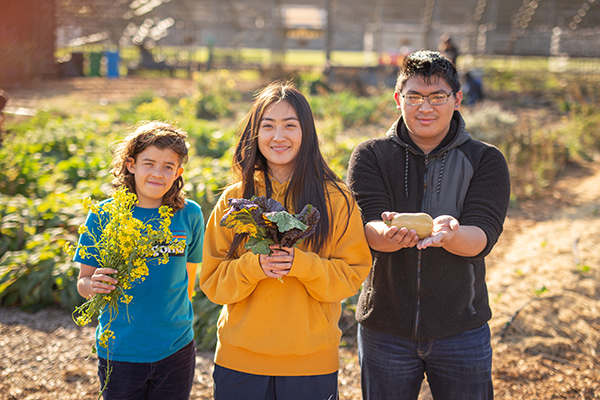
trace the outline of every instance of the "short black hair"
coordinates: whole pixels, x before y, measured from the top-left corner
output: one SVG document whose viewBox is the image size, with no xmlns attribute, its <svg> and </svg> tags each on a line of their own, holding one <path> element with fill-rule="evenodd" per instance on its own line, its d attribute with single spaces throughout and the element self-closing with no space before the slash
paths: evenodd
<svg viewBox="0 0 600 400">
<path fill-rule="evenodd" d="M 436 51 L 417 51 L 406 56 L 399 71 L 395 89 L 396 93 L 401 93 L 406 81 L 412 77 L 421 77 L 427 84 L 431 82 L 432 77 L 444 79 L 449 85 L 454 93 L 460 91 L 461 87 L 456 67 L 450 60 L 440 53 Z"/>
</svg>

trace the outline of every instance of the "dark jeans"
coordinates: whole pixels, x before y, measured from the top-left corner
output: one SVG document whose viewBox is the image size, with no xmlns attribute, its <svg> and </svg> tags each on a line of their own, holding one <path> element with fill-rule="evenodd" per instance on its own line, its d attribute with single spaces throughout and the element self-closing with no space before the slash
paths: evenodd
<svg viewBox="0 0 600 400">
<path fill-rule="evenodd" d="M 107 387 L 103 394 L 104 400 L 188 400 L 191 392 L 195 369 L 196 352 L 194 339 L 188 345 L 172 355 L 160 361 L 149 363 L 134 363 L 114 361 L 110 360 L 109 365 L 112 369 Z M 106 360 L 99 357 L 98 363 L 101 386 L 103 388 L 106 376 Z"/>
<path fill-rule="evenodd" d="M 216 365 L 213 374 L 214 382 L 214 400 L 221 400 L 338 400 L 338 373 L 310 376 L 266 376 L 243 373 Z"/>
<path fill-rule="evenodd" d="M 358 350 L 361 369 L 361 383 L 364 400 L 409 399 L 417 400 L 425 372 L 434 400 L 480 400 L 493 399 L 493 389 L 491 376 L 492 352 L 490 341 L 490 331 L 487 324 L 475 329 L 441 339 L 425 341 L 416 341 L 370 330 L 359 324 L 358 331 Z"/>
</svg>

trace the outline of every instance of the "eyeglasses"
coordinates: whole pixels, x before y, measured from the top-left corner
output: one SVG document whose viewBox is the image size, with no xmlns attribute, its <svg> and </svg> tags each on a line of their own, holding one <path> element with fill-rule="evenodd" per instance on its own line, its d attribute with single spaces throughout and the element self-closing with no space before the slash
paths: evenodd
<svg viewBox="0 0 600 400">
<path fill-rule="evenodd" d="M 454 94 L 454 92 L 449 93 L 451 94 L 439 93 L 432 94 L 425 96 L 418 94 L 409 94 L 407 95 L 401 94 L 402 97 L 406 103 L 406 104 L 415 106 L 423 104 L 426 97 L 430 105 L 443 105 L 448 102 L 448 98 Z"/>
</svg>

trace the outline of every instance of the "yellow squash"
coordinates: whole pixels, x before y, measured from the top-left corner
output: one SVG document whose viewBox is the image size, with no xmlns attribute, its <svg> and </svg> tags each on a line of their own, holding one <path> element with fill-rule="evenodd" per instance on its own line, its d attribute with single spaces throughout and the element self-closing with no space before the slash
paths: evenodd
<svg viewBox="0 0 600 400">
<path fill-rule="evenodd" d="M 409 231 L 414 230 L 420 239 L 426 238 L 432 234 L 433 224 L 433 220 L 431 216 L 426 213 L 399 213 L 390 221 L 383 221 L 389 226 L 395 226 L 399 229 L 405 227 Z"/>
</svg>

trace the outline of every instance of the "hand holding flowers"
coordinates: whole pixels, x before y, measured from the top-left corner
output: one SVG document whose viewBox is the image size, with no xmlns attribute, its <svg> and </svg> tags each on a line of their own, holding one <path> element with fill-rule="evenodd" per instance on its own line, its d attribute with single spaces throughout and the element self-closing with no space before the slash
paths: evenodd
<svg viewBox="0 0 600 400">
<path fill-rule="evenodd" d="M 93 275 L 90 277 L 92 290 L 95 293 L 109 293 L 115 289 L 117 284 L 118 284 L 118 280 L 111 275 L 118 274 L 119 270 L 108 268 L 96 268 Z M 90 298 L 94 296 L 91 294 Z"/>
</svg>

